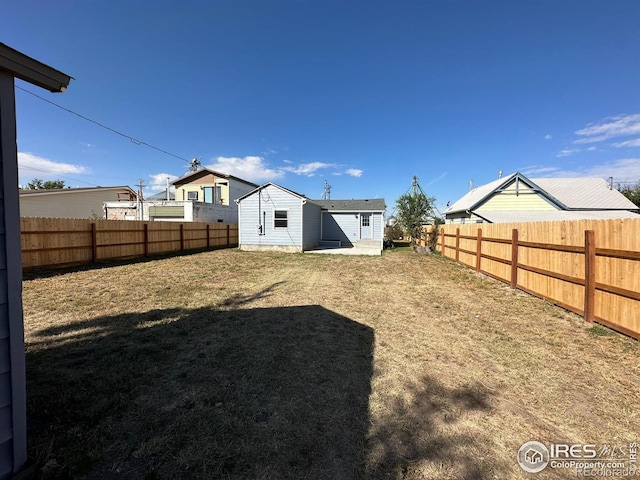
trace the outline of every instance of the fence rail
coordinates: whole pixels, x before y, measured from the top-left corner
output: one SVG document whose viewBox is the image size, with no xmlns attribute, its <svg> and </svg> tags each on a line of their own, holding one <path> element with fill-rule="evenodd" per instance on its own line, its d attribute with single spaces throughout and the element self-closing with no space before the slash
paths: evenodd
<svg viewBox="0 0 640 480">
<path fill-rule="evenodd" d="M 189 223 L 110 220 L 67 219 L 23 217 L 21 223 L 22 264 L 25 270 L 43 267 L 58 267 L 85 264 L 108 260 L 134 258 L 167 253 L 199 249 L 232 247 L 238 245 L 238 233 L 237 224 L 189 222 Z"/>
<path fill-rule="evenodd" d="M 640 340 L 640 219 L 563 222 L 543 222 L 512 224 L 445 225 L 440 231 L 438 247 L 442 254 L 487 275 L 509 284 L 514 289 L 520 289 L 582 315 L 588 323 L 595 321 Z"/>
</svg>

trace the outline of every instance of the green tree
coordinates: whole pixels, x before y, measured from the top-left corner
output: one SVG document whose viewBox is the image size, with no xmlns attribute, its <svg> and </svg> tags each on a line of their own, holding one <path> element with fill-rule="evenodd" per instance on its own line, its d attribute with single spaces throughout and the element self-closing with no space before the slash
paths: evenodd
<svg viewBox="0 0 640 480">
<path fill-rule="evenodd" d="M 27 184 L 27 189 L 34 190 L 39 190 L 44 188 L 44 184 L 43 180 L 35 178 L 32 181 Z"/>
<path fill-rule="evenodd" d="M 624 195 L 640 209 L 640 181 L 633 186 L 627 186 L 620 190 L 623 195 Z"/>
<path fill-rule="evenodd" d="M 52 180 L 44 181 L 40 179 L 35 178 L 27 184 L 27 189 L 34 190 L 42 190 L 61 189 L 65 187 L 65 182 L 62 180 Z"/>
<path fill-rule="evenodd" d="M 421 189 L 403 195 L 396 200 L 396 211 L 395 215 L 398 223 L 403 229 L 405 233 L 411 237 L 413 246 L 417 245 L 424 234 L 423 226 L 434 218 L 434 210 L 435 198 L 426 196 Z"/>
</svg>

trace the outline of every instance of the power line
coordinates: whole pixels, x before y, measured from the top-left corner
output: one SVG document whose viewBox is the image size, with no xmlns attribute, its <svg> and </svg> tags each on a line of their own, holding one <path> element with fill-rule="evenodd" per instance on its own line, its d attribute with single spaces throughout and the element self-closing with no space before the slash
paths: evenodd
<svg viewBox="0 0 640 480">
<path fill-rule="evenodd" d="M 142 145 L 150 148 L 183 161 L 189 162 L 190 160 L 182 157 L 140 140 L 138 140 L 131 136 L 114 129 L 99 122 L 78 113 L 49 100 L 15 84 L 15 88 L 25 92 L 60 109 L 72 114 L 82 119 L 127 139 L 128 139 L 133 143 L 137 145 Z"/>
</svg>

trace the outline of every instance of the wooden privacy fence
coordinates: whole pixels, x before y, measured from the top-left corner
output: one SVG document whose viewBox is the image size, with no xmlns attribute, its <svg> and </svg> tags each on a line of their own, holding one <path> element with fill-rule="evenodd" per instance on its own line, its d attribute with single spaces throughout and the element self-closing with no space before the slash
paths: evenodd
<svg viewBox="0 0 640 480">
<path fill-rule="evenodd" d="M 621 219 L 616 220 L 591 220 L 510 224 L 444 225 L 440 231 L 438 247 L 442 254 L 501 281 L 582 315 L 589 322 L 596 321 L 640 340 L 640 219 Z"/>
<path fill-rule="evenodd" d="M 190 222 L 186 223 L 168 222 L 151 222 L 135 221 L 44 218 L 22 217 L 21 224 L 22 263 L 24 269 L 77 265 L 115 259 L 124 259 L 197 249 L 231 247 L 238 245 L 238 233 L 237 224 Z"/>
</svg>

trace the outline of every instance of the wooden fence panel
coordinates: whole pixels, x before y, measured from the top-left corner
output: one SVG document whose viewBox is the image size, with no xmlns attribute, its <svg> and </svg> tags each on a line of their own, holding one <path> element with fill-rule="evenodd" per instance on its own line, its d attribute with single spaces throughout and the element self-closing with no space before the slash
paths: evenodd
<svg viewBox="0 0 640 480">
<path fill-rule="evenodd" d="M 21 222 L 22 262 L 25 269 L 83 264 L 104 260 L 133 258 L 186 250 L 237 246 L 238 240 L 237 224 L 221 223 L 157 222 L 75 219 L 41 218 L 23 217 Z"/>
<path fill-rule="evenodd" d="M 508 283 L 516 276 L 516 287 L 546 299 L 630 335 L 640 338 L 640 219 L 618 219 L 614 220 L 593 220 L 507 224 L 444 225 L 439 236 L 439 248 L 445 255 L 473 268 L 478 264 L 477 252 L 481 251 L 480 271 Z M 586 245 L 592 245 L 595 257 L 589 256 L 590 261 L 585 262 Z M 511 261 L 513 254 L 517 253 L 517 265 L 514 269 Z M 517 247 L 513 246 L 513 230 L 517 230 Z M 478 228 L 482 228 L 481 245 L 478 245 Z M 591 234 L 591 243 L 585 243 Z M 593 278 L 586 274 L 593 271 Z"/>
</svg>

